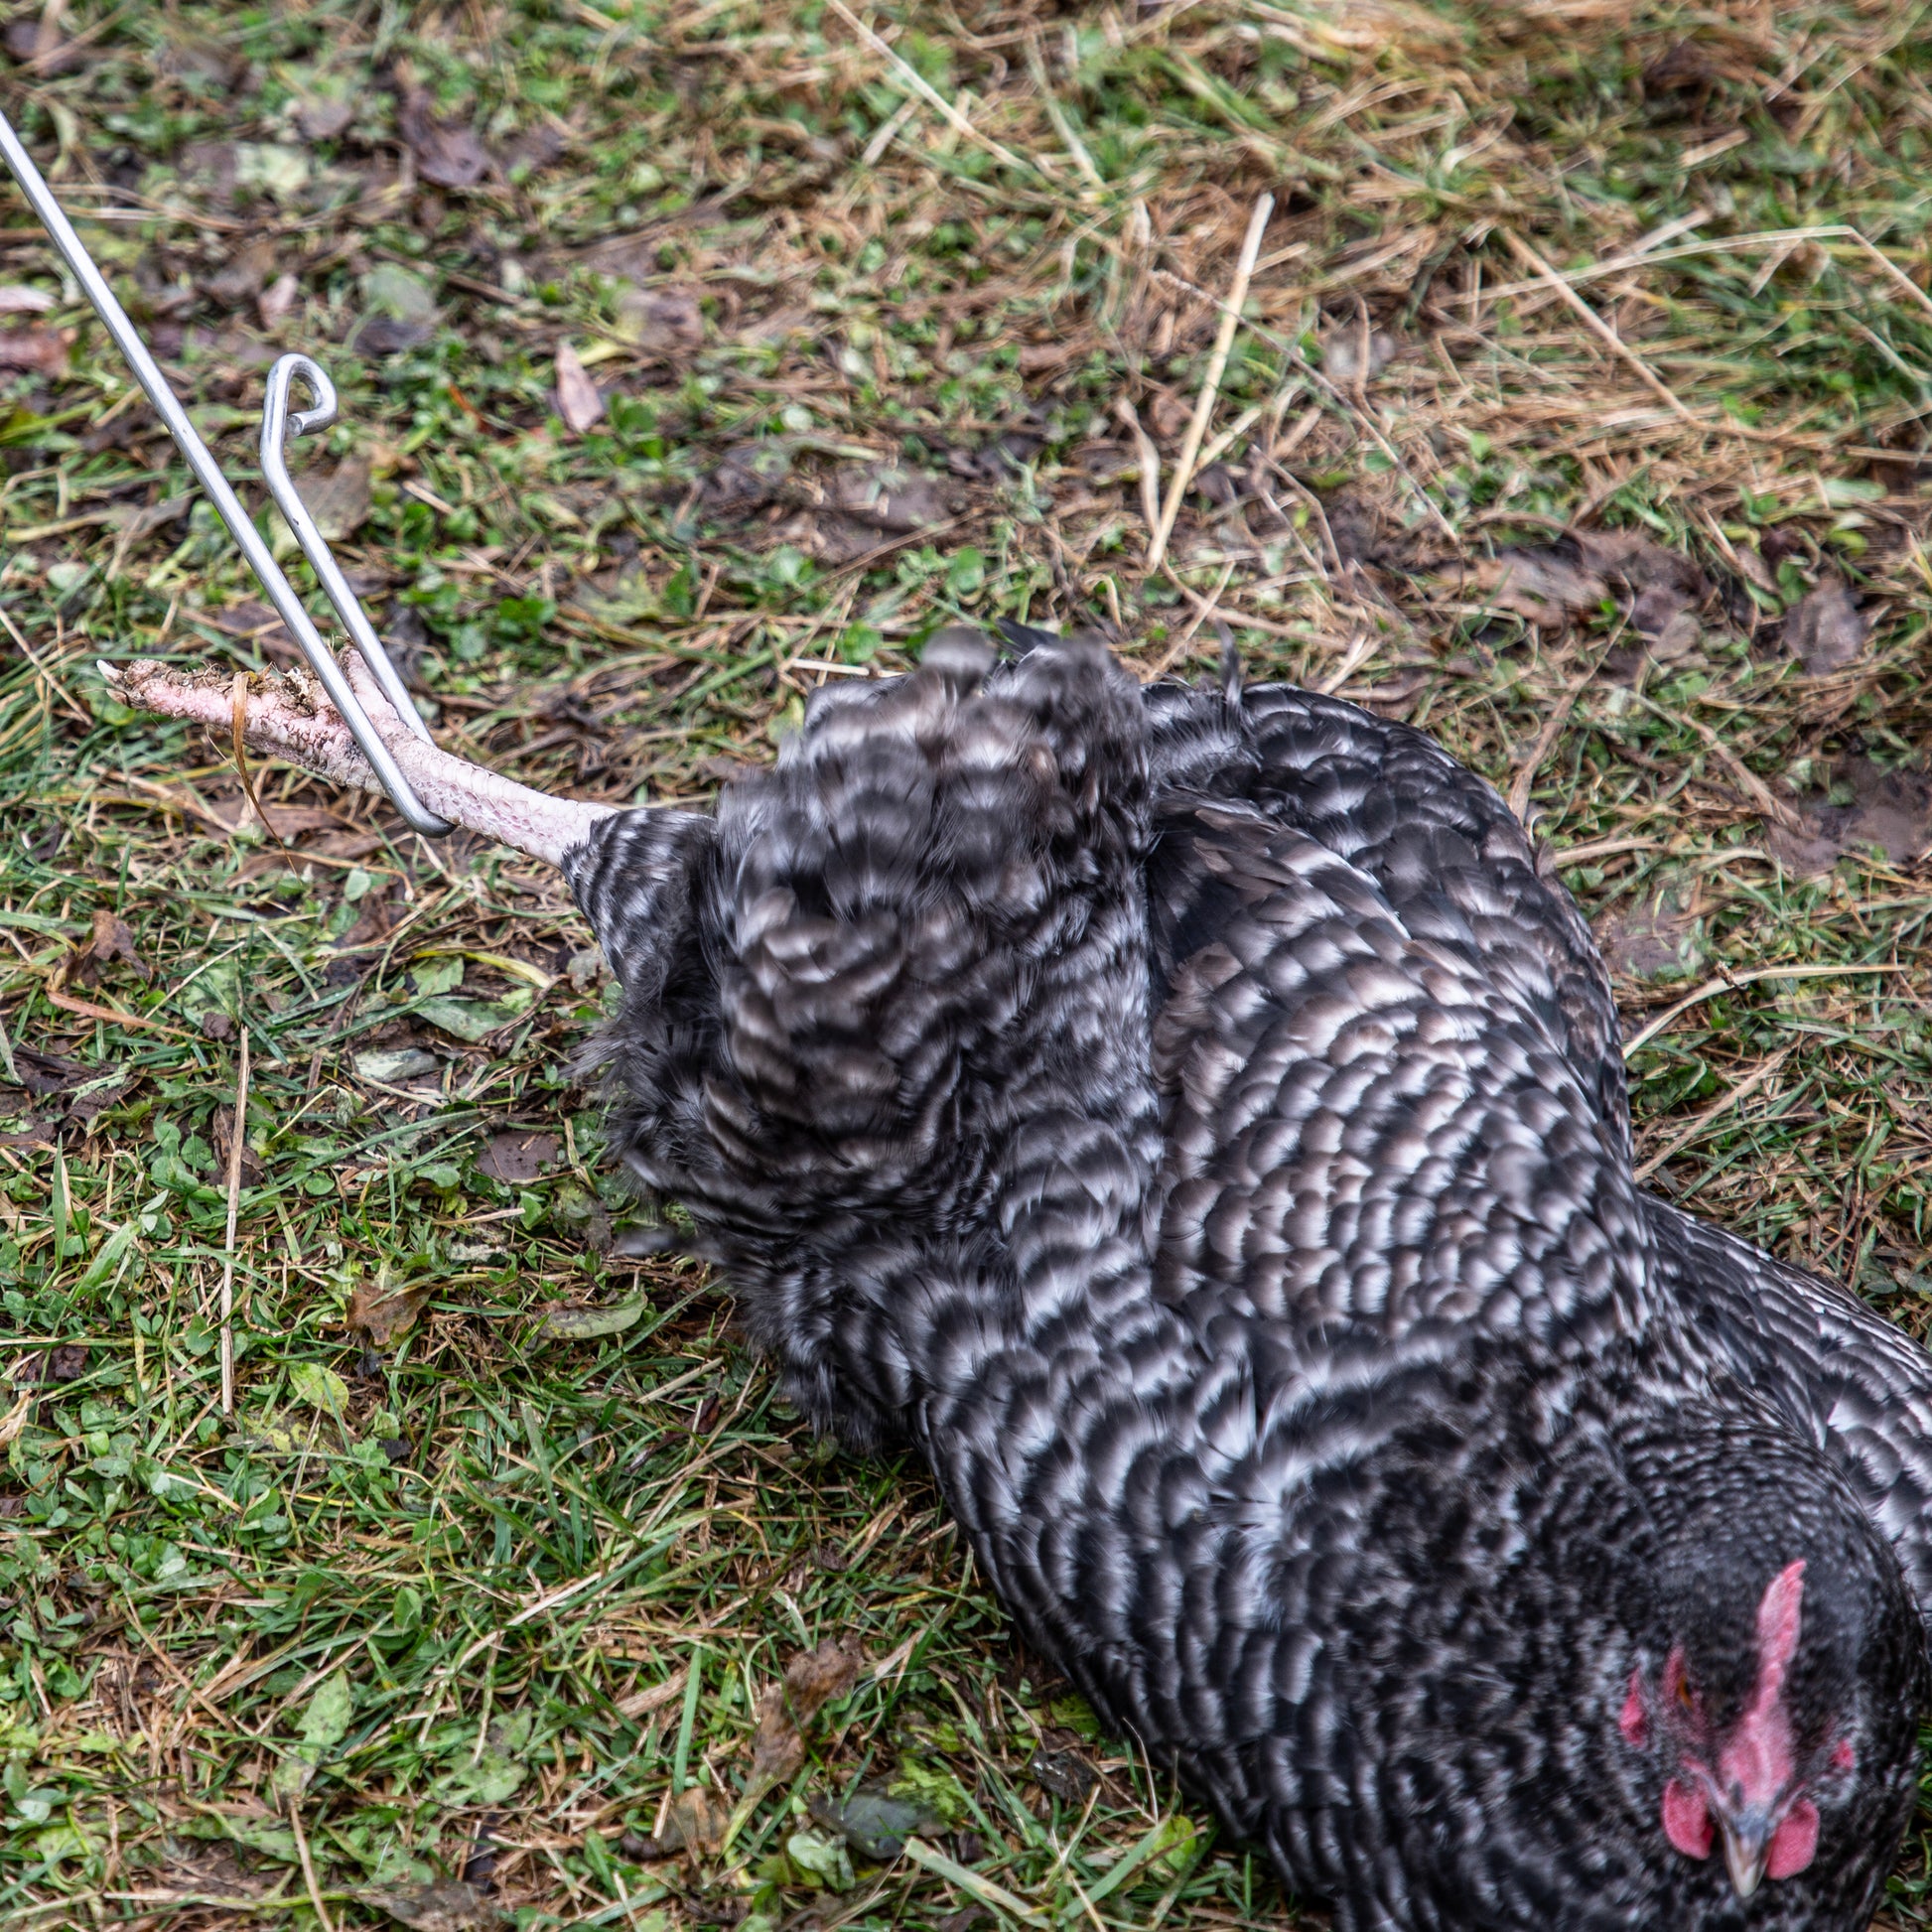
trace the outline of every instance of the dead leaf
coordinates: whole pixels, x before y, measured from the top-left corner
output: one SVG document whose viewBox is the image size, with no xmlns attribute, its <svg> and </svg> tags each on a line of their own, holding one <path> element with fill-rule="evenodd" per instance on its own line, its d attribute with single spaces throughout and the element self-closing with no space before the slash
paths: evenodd
<svg viewBox="0 0 1932 1932">
<path fill-rule="evenodd" d="M 207 295 L 228 308 L 239 308 L 253 301 L 264 287 L 276 261 L 277 244 L 264 239 L 245 245 L 217 272 L 203 281 L 202 287 Z"/>
<path fill-rule="evenodd" d="M 60 1093 L 93 1078 L 97 1070 L 62 1055 L 18 1044 L 13 1048 L 22 1083 L 29 1092 L 37 1097 Z"/>
<path fill-rule="evenodd" d="M 0 314 L 46 313 L 56 306 L 56 297 L 52 292 L 28 285 L 8 284 L 0 286 Z"/>
<path fill-rule="evenodd" d="M 242 79 L 249 63 L 249 56 L 238 47 L 216 38 L 198 34 L 183 34 L 166 42 L 161 61 L 162 72 L 207 82 L 218 89 L 231 89 Z"/>
<path fill-rule="evenodd" d="M 434 113 L 427 91 L 405 85 L 398 113 L 398 130 L 415 157 L 421 178 L 435 186 L 451 189 L 469 188 L 481 182 L 493 166 L 489 151 L 471 126 L 446 121 Z"/>
<path fill-rule="evenodd" d="M 371 506 L 371 472 L 368 460 L 352 455 L 343 457 L 332 472 L 303 486 L 302 494 L 323 538 L 333 544 L 342 542 L 356 532 L 366 520 Z"/>
<path fill-rule="evenodd" d="M 33 370 L 48 374 L 64 373 L 69 363 L 69 341 L 67 333 L 36 327 L 0 330 L 0 369 Z"/>
<path fill-rule="evenodd" d="M 501 162 L 506 174 L 525 176 L 545 169 L 562 156 L 569 144 L 565 133 L 552 123 L 544 122 L 516 134 L 502 153 Z"/>
<path fill-rule="evenodd" d="M 1802 878 L 1822 877 L 1847 853 L 1874 848 L 1892 865 L 1908 865 L 1932 850 L 1932 778 L 1918 771 L 1878 765 L 1863 757 L 1851 757 L 1834 768 L 1832 792 L 1801 800 L 1802 814 L 1796 826 L 1769 828 L 1769 842 L 1774 855 L 1785 869 Z"/>
<path fill-rule="evenodd" d="M 358 1283 L 352 1293 L 345 1319 L 349 1328 L 365 1335 L 373 1346 L 381 1348 L 413 1326 L 430 1295 L 433 1284 L 427 1277 L 396 1284 L 379 1275 L 374 1283 Z"/>
<path fill-rule="evenodd" d="M 550 1310 L 542 1316 L 539 1331 L 547 1339 L 568 1340 L 598 1339 L 623 1332 L 637 1323 L 650 1305 L 646 1298 L 640 1297 L 610 1308 L 571 1308 Z"/>
<path fill-rule="evenodd" d="M 791 453 L 779 442 L 752 442 L 729 447 L 702 486 L 702 498 L 711 508 L 746 510 L 773 501 L 783 486 L 791 470 Z"/>
<path fill-rule="evenodd" d="M 217 1172 L 225 1178 L 232 1149 L 234 1118 L 232 1106 L 222 1105 L 215 1110 L 211 1125 Z M 264 1173 L 263 1165 L 244 1141 L 240 1156 L 240 1172 L 245 1182 L 258 1181 Z"/>
<path fill-rule="evenodd" d="M 817 1823 L 842 1837 L 859 1856 L 883 1864 L 893 1863 L 902 1855 L 906 1838 L 944 1825 L 942 1817 L 916 1796 L 901 1795 L 883 1783 L 862 1788 L 840 1804 L 817 1794 L 808 1799 L 808 1811 Z"/>
<path fill-rule="evenodd" d="M 388 904 L 381 895 L 372 893 L 361 901 L 355 922 L 336 942 L 339 953 L 367 946 L 387 935 L 391 924 Z"/>
<path fill-rule="evenodd" d="M 1078 342 L 1057 341 L 1026 344 L 1019 348 L 1015 364 L 1022 373 L 1036 374 L 1057 369 L 1086 352 Z"/>
<path fill-rule="evenodd" d="M 655 1840 L 663 1855 L 682 1851 L 695 1858 L 715 1849 L 722 1841 L 727 1820 L 724 1808 L 714 1800 L 704 1787 L 692 1786 L 673 1800 L 663 1833 Z"/>
<path fill-rule="evenodd" d="M 1607 593 L 1605 580 L 1579 560 L 1552 548 L 1536 550 L 1507 549 L 1464 570 L 1461 582 L 1465 596 L 1473 591 L 1498 608 L 1516 614 L 1540 628 L 1561 628 L 1576 616 L 1598 607 Z"/>
<path fill-rule="evenodd" d="M 1542 628 L 1558 628 L 1599 606 L 1614 591 L 1630 601 L 1625 606 L 1631 622 L 1657 658 L 1681 657 L 1699 641 L 1701 629 L 1694 613 L 1710 597 L 1711 584 L 1695 563 L 1637 533 L 1625 531 L 1576 532 L 1547 547 L 1506 549 L 1465 569 L 1459 582 L 1465 595 L 1473 591 Z"/>
<path fill-rule="evenodd" d="M 1801 661 L 1808 676 L 1824 676 L 1853 662 L 1862 654 L 1866 638 L 1865 619 L 1843 579 L 1832 573 L 1825 573 L 1814 588 L 1785 617 L 1782 635 L 1785 648 Z"/>
<path fill-rule="evenodd" d="M 1776 582 L 1761 552 L 1748 541 L 1733 542 L 1731 555 L 1739 572 L 1750 584 L 1767 593 L 1775 595 L 1777 591 Z"/>
<path fill-rule="evenodd" d="M 385 1912 L 392 1919 L 416 1932 L 488 1932 L 507 1921 L 509 1914 L 479 1888 L 462 1879 L 443 1878 L 413 1887 L 373 1890 L 360 1894 L 362 1901 Z"/>
<path fill-rule="evenodd" d="M 1080 1804 L 1097 1781 L 1097 1773 L 1071 1751 L 1050 1751 L 1042 1747 L 1035 1752 L 1029 1764 L 1029 1773 L 1035 1783 L 1049 1795 L 1066 1804 Z"/>
<path fill-rule="evenodd" d="M 753 1745 L 753 1760 L 740 1806 L 741 1810 L 792 1776 L 804 1761 L 806 1733 L 823 1707 L 848 1693 L 856 1681 L 865 1656 L 857 1638 L 848 1636 L 792 1658 L 781 1683 L 767 1688 L 758 1701 L 758 1726 Z"/>
<path fill-rule="evenodd" d="M 1365 356 L 1362 330 L 1359 323 L 1340 324 L 1322 339 L 1321 369 L 1328 379 L 1343 388 L 1374 379 L 1399 354 L 1401 345 L 1393 336 L 1380 329 L 1369 331 Z"/>
<path fill-rule="evenodd" d="M 258 319 L 264 329 L 273 330 L 289 315 L 300 291 L 299 278 L 291 271 L 284 273 L 264 289 L 256 303 Z"/>
<path fill-rule="evenodd" d="M 1190 485 L 1192 491 L 1208 502 L 1219 507 L 1231 506 L 1248 493 L 1248 486 L 1240 475 L 1226 464 L 1216 462 L 1201 469 L 1193 476 Z"/>
<path fill-rule="evenodd" d="M 667 360 L 692 355 L 703 345 L 703 314 L 696 293 L 682 289 L 648 290 L 629 286 L 620 294 L 617 304 L 618 328 L 642 353 Z"/>
<path fill-rule="evenodd" d="M 833 475 L 831 495 L 838 509 L 880 531 L 895 534 L 911 533 L 942 521 L 949 513 L 949 503 L 937 481 L 927 474 L 894 463 L 843 466 Z"/>
<path fill-rule="evenodd" d="M 145 505 L 126 506 L 115 519 L 114 527 L 118 528 L 122 546 L 129 546 L 188 514 L 195 498 L 186 492 Z"/>
<path fill-rule="evenodd" d="M 371 314 L 357 323 L 346 340 L 349 346 L 365 354 L 387 356 L 420 346 L 432 340 L 436 332 L 433 324 L 409 318 L 399 318 L 384 314 Z"/>
<path fill-rule="evenodd" d="M 1654 656 L 1666 661 L 1685 654 L 1699 643 L 1702 633 L 1700 623 L 1680 596 L 1666 587 L 1654 586 L 1641 593 L 1632 606 L 1629 614 L 1632 626 L 1649 641 Z"/>
<path fill-rule="evenodd" d="M 1842 845 L 1875 845 L 1895 864 L 1919 858 L 1932 842 L 1932 787 L 1921 774 L 1878 766 L 1863 759 L 1854 759 L 1841 768 L 1841 775 L 1852 783 L 1855 797 L 1843 826 L 1835 833 Z"/>
<path fill-rule="evenodd" d="M 1700 925 L 1701 901 L 1696 883 L 1667 880 L 1646 897 L 1618 902 L 1596 922 L 1595 934 L 1604 962 L 1613 975 L 1638 979 L 1692 973 L 1702 963 L 1705 949 Z"/>
<path fill-rule="evenodd" d="M 36 78 L 50 78 L 69 71 L 80 64 L 86 48 L 60 30 L 58 10 L 49 6 L 36 13 L 30 11 L 9 23 L 0 39 L 11 58 L 33 69 Z"/>
<path fill-rule="evenodd" d="M 30 1386 L 0 1418 L 0 1449 L 10 1445 L 19 1437 L 31 1417 L 37 1398 Z"/>
<path fill-rule="evenodd" d="M 1766 825 L 1766 843 L 1773 856 L 1784 871 L 1799 879 L 1815 879 L 1830 873 L 1843 853 L 1838 841 L 1814 827 L 1795 828 L 1772 822 Z"/>
<path fill-rule="evenodd" d="M 145 981 L 152 977 L 151 970 L 138 954 L 131 929 L 121 918 L 106 908 L 97 908 L 93 913 L 90 937 L 69 954 L 57 976 L 61 983 L 90 984 L 101 968 L 121 958 Z"/>
<path fill-rule="evenodd" d="M 310 96 L 303 98 L 296 112 L 297 129 L 305 140 L 314 143 L 334 140 L 347 129 L 354 117 L 356 105 L 352 99 Z"/>
<path fill-rule="evenodd" d="M 533 1130 L 511 1130 L 492 1134 L 478 1161 L 479 1170 L 487 1176 L 512 1184 L 534 1180 L 555 1162 L 561 1150 L 560 1138 L 554 1134 Z"/>
<path fill-rule="evenodd" d="M 277 838 L 285 842 L 314 831 L 336 829 L 343 825 L 342 815 L 325 807 L 287 805 L 269 800 L 261 806 L 261 819 Z M 245 795 L 235 792 L 201 800 L 198 815 L 219 830 L 230 833 L 246 822 L 256 822 Z"/>
<path fill-rule="evenodd" d="M 74 1095 L 69 1104 L 67 1118 L 69 1127 L 75 1127 L 91 1135 L 96 1117 L 122 1102 L 139 1076 L 130 1074 L 108 1084 L 96 1086 L 90 1085 Z"/>
<path fill-rule="evenodd" d="M 1695 613 L 1711 596 L 1711 584 L 1694 562 L 1634 531 L 1578 532 L 1573 539 L 1583 564 L 1632 599 L 1627 609 L 1631 625 L 1646 641 L 1652 656 L 1666 662 L 1685 655 L 1697 646 L 1703 633 Z"/>
<path fill-rule="evenodd" d="M 1710 592 L 1709 580 L 1695 563 L 1638 532 L 1623 529 L 1574 533 L 1567 539 L 1587 567 L 1634 594 L 1663 589 L 1674 593 L 1688 603 L 1701 602 Z"/>
<path fill-rule="evenodd" d="M 633 1723 L 677 1700 L 683 1694 L 688 1678 L 688 1666 L 680 1668 L 664 1681 L 640 1691 L 632 1693 L 618 1702 L 615 1707 L 621 1716 Z"/>
<path fill-rule="evenodd" d="M 192 183 L 201 188 L 214 201 L 223 205 L 232 205 L 237 193 L 239 174 L 237 144 L 230 142 L 198 142 L 190 143 L 180 150 L 176 164 L 178 174 L 184 184 Z"/>
<path fill-rule="evenodd" d="M 1643 69 L 1641 79 L 1646 96 L 1709 91 L 1724 77 L 1721 69 L 1715 65 L 1709 51 L 1693 41 L 1679 41 Z"/>
<path fill-rule="evenodd" d="M 1146 411 L 1147 418 L 1158 438 L 1167 442 L 1178 436 L 1192 417 L 1193 403 L 1165 387 L 1155 391 Z"/>
<path fill-rule="evenodd" d="M 259 600 L 245 599 L 215 611 L 201 610 L 191 614 L 193 622 L 207 625 L 226 635 L 256 643 L 267 655 L 290 662 L 299 661 L 301 652 L 275 610 Z"/>
<path fill-rule="evenodd" d="M 87 1372 L 89 1358 L 87 1345 L 78 1343 L 68 1343 L 56 1346 L 29 1364 L 25 1373 L 17 1377 L 16 1384 L 65 1384 L 77 1380 Z"/>
<path fill-rule="evenodd" d="M 1344 487 L 1323 498 L 1322 511 L 1339 562 L 1390 567 L 1399 571 L 1414 567 L 1420 558 L 1415 534 L 1399 524 L 1368 493 Z"/>
<path fill-rule="evenodd" d="M 559 341 L 555 354 L 555 373 L 560 415 L 568 428 L 576 435 L 585 434 L 605 417 L 605 401 L 574 347 L 566 341 Z"/>
</svg>

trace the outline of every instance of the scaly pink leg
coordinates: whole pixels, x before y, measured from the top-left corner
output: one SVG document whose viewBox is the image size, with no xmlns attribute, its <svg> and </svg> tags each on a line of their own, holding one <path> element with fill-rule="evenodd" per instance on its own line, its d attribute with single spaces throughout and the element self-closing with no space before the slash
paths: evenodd
<svg viewBox="0 0 1932 1932">
<path fill-rule="evenodd" d="M 561 798 L 536 791 L 426 744 L 403 724 L 353 651 L 343 659 L 353 689 L 423 804 L 441 816 L 556 866 L 614 807 Z M 380 791 L 375 775 L 314 676 L 305 668 L 249 676 L 243 730 L 244 744 L 261 756 L 279 758 L 335 782 Z M 207 667 L 184 671 L 154 660 L 138 660 L 122 666 L 99 665 L 103 677 L 124 703 L 159 714 L 201 722 L 224 738 L 233 730 L 233 678 Z"/>
</svg>

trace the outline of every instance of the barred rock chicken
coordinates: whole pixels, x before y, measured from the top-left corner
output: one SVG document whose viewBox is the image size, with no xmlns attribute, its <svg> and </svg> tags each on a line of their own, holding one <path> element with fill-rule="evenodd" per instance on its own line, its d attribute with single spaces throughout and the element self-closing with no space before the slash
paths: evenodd
<svg viewBox="0 0 1932 1932">
<path fill-rule="evenodd" d="M 1023 632 L 1017 662 L 954 630 L 906 677 L 826 689 L 772 770 L 728 786 L 714 816 L 547 799 L 417 743 L 362 676 L 357 686 L 426 805 L 561 866 L 625 991 L 607 1038 L 619 1145 L 649 1191 L 685 1204 L 794 1400 L 850 1442 L 916 1444 L 1026 1637 L 1277 1862 L 1295 1890 L 1332 1900 L 1338 1928 L 1863 1928 L 1913 1802 L 1932 1579 L 1932 1362 L 1849 1296 L 1679 1214 L 1634 1185 L 1614 1009 L 1587 929 L 1495 793 L 1418 734 L 1294 689 L 1139 689 L 1096 642 Z M 302 677 L 268 680 L 247 700 L 249 742 L 337 779 L 371 782 L 339 720 Z M 230 685 L 137 664 L 116 675 L 131 700 L 227 729 Z"/>
</svg>

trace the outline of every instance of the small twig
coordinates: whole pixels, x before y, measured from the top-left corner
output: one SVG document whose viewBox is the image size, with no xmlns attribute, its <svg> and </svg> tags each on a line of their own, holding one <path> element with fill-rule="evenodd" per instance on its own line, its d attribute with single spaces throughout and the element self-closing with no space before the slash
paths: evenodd
<svg viewBox="0 0 1932 1932">
<path fill-rule="evenodd" d="M 78 999 L 52 987 L 44 987 L 40 990 L 53 1006 L 81 1017 L 128 1028 L 155 1032 L 174 1038 L 193 1038 L 189 1033 L 152 1019 L 119 1011 L 101 1004 Z"/>
<path fill-rule="evenodd" d="M 1030 163 L 978 129 L 956 106 L 941 95 L 879 35 L 856 16 L 841 0 L 828 0 L 832 8 L 865 43 L 890 64 L 901 84 L 911 89 L 958 132 L 1019 173 L 1042 176 L 1051 184 L 1052 178 L 1036 163 Z"/>
<path fill-rule="evenodd" d="M 1160 523 L 1160 466 L 1158 449 L 1142 424 L 1132 402 L 1125 395 L 1116 399 L 1115 413 L 1134 438 L 1140 465 L 1140 491 L 1143 513 L 1148 525 L 1151 543 Z"/>
<path fill-rule="evenodd" d="M 1608 651 L 1608 645 L 1561 696 L 1512 783 L 1506 799 L 1509 810 L 1519 823 L 1527 824 L 1526 815 L 1536 774 L 1572 714 L 1578 699 L 1597 673 Z"/>
<path fill-rule="evenodd" d="M 250 1072 L 249 1035 L 244 1017 L 238 1023 L 240 1042 L 228 1160 L 225 1243 L 219 1305 L 220 1340 L 221 1406 L 224 1416 L 233 1414 L 233 1284 L 236 1233 Z"/>
<path fill-rule="evenodd" d="M 1396 447 L 1376 421 L 1374 412 L 1357 411 L 1350 396 L 1305 356 L 1298 343 L 1256 321 L 1248 323 L 1252 336 L 1277 349 L 1312 387 L 1329 397 L 1343 414 L 1369 436 L 1410 490 L 1420 510 L 1431 518 L 1450 543 L 1459 542 L 1457 529 L 1424 488 Z M 1222 299 L 1176 272 L 1163 267 L 1150 267 L 1148 273 L 1206 302 L 1210 307 L 1223 308 Z"/>
<path fill-rule="evenodd" d="M 1045 1916 L 1011 1892 L 969 1867 L 965 1867 L 925 1845 L 915 1836 L 904 1840 L 903 1855 L 909 1862 L 946 1880 L 971 1899 L 1002 1914 L 1009 1915 L 1025 1926 L 1046 1926 L 1049 1922 Z"/>
<path fill-rule="evenodd" d="M 1758 776 L 1727 747 L 1714 730 L 1695 718 L 1673 714 L 1638 692 L 1632 691 L 1636 703 L 1669 725 L 1689 729 L 1700 738 L 1709 753 L 1725 766 L 1754 809 L 1767 821 L 1791 832 L 1804 832 L 1807 828 L 1803 817 L 1778 799 Z"/>
<path fill-rule="evenodd" d="M 1932 315 L 1932 298 L 1858 229 L 1841 223 L 1726 235 L 1601 258 L 1577 269 L 1558 272 L 1560 280 L 1572 284 L 1629 270 L 1716 253 L 1736 254 L 1760 245 L 1788 249 L 1812 241 L 1844 240 L 1865 252 L 1901 292 Z M 1548 285 L 1548 277 L 1540 275 L 1532 282 L 1493 285 L 1450 299 L 1471 308 L 1478 303 L 1492 303 Z"/>
<path fill-rule="evenodd" d="M 1229 358 L 1265 229 L 1274 207 L 1274 196 L 1264 193 L 1256 202 L 1220 317 L 1218 330 L 1192 417 L 1170 483 L 1168 498 L 1157 523 L 1145 566 L 1151 572 L 1160 568 L 1213 411 Z"/>
<path fill-rule="evenodd" d="M 1201 453 L 1196 468 L 1196 475 L 1203 473 L 1221 458 L 1233 444 L 1251 429 L 1264 413 L 1263 405 L 1253 405 L 1231 424 L 1219 432 Z"/>
<path fill-rule="evenodd" d="M 248 714 L 249 679 L 246 670 L 238 670 L 233 677 L 230 694 L 230 734 L 231 750 L 244 797 L 261 826 L 273 835 L 273 830 L 258 798 L 246 754 L 244 735 Z"/>
<path fill-rule="evenodd" d="M 1052 91 L 1040 50 L 1037 31 L 1029 33 L 1027 44 L 1028 66 L 1038 96 L 1059 137 L 1084 178 L 1093 189 L 1104 193 L 1107 186 L 1090 153 L 1073 128 Z"/>
<path fill-rule="evenodd" d="M 1365 629 L 1349 648 L 1339 663 L 1314 687 L 1323 695 L 1336 695 L 1375 649 L 1379 640 L 1373 631 Z"/>
<path fill-rule="evenodd" d="M 1860 445 L 1844 445 L 1831 438 L 1814 437 L 1795 432 L 1755 429 L 1719 414 L 1700 414 L 1689 407 L 1535 249 L 1506 227 L 1497 230 L 1515 255 L 1541 283 L 1557 295 L 1604 345 L 1630 368 L 1653 394 L 1685 425 L 1700 432 L 1770 447 L 1806 449 L 1847 458 L 1890 460 L 1892 453 Z M 1856 230 L 1846 230 L 1848 237 L 1863 245 L 1889 276 L 1909 291 L 1922 304 L 1932 309 L 1932 300 Z"/>
<path fill-rule="evenodd" d="M 1622 1054 L 1627 1059 L 1689 1009 L 1724 992 L 1765 980 L 1887 974 L 1911 970 L 1905 964 L 1896 962 L 1855 965 L 1768 967 L 1711 978 L 1646 1025 L 1623 1045 Z"/>
<path fill-rule="evenodd" d="M 1778 1071 L 1794 1049 L 1789 1044 L 1770 1056 L 1748 1075 L 1731 1086 L 1706 1107 L 1663 1147 L 1635 1170 L 1634 1178 L 1642 1182 L 1665 1162 L 1699 1137 L 1716 1119 L 1753 1093 Z"/>
<path fill-rule="evenodd" d="M 1652 838 L 1639 836 L 1621 836 L 1587 842 L 1566 848 L 1547 847 L 1554 864 L 1565 868 L 1586 866 L 1603 858 L 1641 850 L 1663 850 L 1663 842 Z"/>
<path fill-rule="evenodd" d="M 323 1932 L 335 1932 L 335 1927 L 325 1905 L 307 1840 L 300 1823 L 298 1799 L 290 1798 L 289 1817 L 303 1874 L 310 1898 Z"/>
<path fill-rule="evenodd" d="M 1228 610 L 1226 616 L 1234 625 L 1305 642 L 1308 636 L 1307 626 L 1298 627 L 1236 610 Z M 1214 607 L 1212 603 L 1169 573 L 1171 582 L 1193 604 L 1204 620 Z"/>
<path fill-rule="evenodd" d="M 1693 413 L 1646 363 L 1554 269 L 1531 245 L 1507 228 L 1497 230 L 1517 259 L 1574 311 L 1579 320 L 1660 399 L 1684 423 L 1702 431 L 1713 427 Z"/>
<path fill-rule="evenodd" d="M 1219 581 L 1205 600 L 1188 591 L 1169 569 L 1164 573 L 1196 607 L 1192 617 L 1172 640 L 1153 664 L 1139 670 L 1143 683 L 1153 683 L 1166 674 L 1181 656 L 1206 620 L 1218 610 L 1220 599 L 1227 589 L 1236 568 L 1235 562 L 1231 560 L 1225 564 Z"/>
</svg>

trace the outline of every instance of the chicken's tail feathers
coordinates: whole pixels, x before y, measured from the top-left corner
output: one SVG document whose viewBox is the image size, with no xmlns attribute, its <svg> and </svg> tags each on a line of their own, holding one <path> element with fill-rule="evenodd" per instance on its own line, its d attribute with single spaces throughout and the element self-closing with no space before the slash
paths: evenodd
<svg viewBox="0 0 1932 1932">
<path fill-rule="evenodd" d="M 1215 619 L 1215 626 L 1221 645 L 1220 673 L 1222 697 L 1230 726 L 1238 726 L 1242 710 L 1244 686 L 1244 672 L 1233 631 L 1225 621 Z"/>
<path fill-rule="evenodd" d="M 997 621 L 997 626 L 1004 640 L 1016 656 L 1023 657 L 1043 645 L 1059 642 L 1058 633 L 1042 628 L 1022 623 L 1016 621 L 1003 618 Z"/>
</svg>

